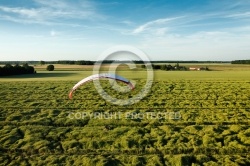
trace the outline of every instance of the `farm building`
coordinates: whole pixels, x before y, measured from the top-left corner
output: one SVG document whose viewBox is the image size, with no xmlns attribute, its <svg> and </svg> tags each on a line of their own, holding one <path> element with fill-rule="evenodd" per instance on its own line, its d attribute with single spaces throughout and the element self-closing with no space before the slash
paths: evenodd
<svg viewBox="0 0 250 166">
<path fill-rule="evenodd" d="M 199 71 L 200 69 L 201 68 L 190 67 L 189 70 L 195 70 Z"/>
<path fill-rule="evenodd" d="M 196 67 L 190 67 L 189 70 L 196 71 L 208 71 L 209 70 L 208 67 L 200 67 L 202 68 Z"/>
</svg>

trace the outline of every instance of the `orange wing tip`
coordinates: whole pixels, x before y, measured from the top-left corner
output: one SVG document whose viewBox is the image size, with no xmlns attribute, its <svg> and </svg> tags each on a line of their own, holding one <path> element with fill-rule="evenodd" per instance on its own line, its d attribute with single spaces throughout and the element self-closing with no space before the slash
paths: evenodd
<svg viewBox="0 0 250 166">
<path fill-rule="evenodd" d="M 129 85 L 132 90 L 134 90 L 135 87 L 134 86 L 130 81 L 129 84 Z"/>
<path fill-rule="evenodd" d="M 70 91 L 69 95 L 69 99 L 72 99 L 73 95 L 73 91 Z"/>
</svg>

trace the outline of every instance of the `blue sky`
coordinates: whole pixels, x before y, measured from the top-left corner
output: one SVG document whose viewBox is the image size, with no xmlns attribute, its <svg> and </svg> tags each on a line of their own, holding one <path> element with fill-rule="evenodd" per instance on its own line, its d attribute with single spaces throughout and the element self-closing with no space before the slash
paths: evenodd
<svg viewBox="0 0 250 166">
<path fill-rule="evenodd" d="M 125 0 L 53 0 L 49 1 L 43 0 L 0 0 L 0 60 L 96 60 L 99 55 L 104 51 L 109 48 L 116 45 L 130 45 L 138 48 L 145 52 L 151 60 L 223 60 L 250 59 L 250 1 L 246 0 Z"/>
</svg>

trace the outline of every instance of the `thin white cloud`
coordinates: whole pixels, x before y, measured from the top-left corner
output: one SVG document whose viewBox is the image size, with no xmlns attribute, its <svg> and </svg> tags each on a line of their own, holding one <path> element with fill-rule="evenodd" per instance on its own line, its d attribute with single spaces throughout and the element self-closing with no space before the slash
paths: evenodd
<svg viewBox="0 0 250 166">
<path fill-rule="evenodd" d="M 39 6 L 35 8 L 13 7 L 0 6 L 0 11 L 1 15 L 0 19 L 17 22 L 30 23 L 50 24 L 61 23 L 66 23 L 62 20 L 67 19 L 87 20 L 96 19 L 103 19 L 102 15 L 98 14 L 93 3 L 91 3 L 88 1 L 80 2 L 79 4 L 71 3 L 67 2 L 69 1 L 61 1 L 57 0 L 53 1 L 48 1 L 37 0 L 33 1 Z"/>
<path fill-rule="evenodd" d="M 131 33 L 129 34 L 142 34 L 147 37 L 147 36 L 154 37 L 162 36 L 166 35 L 166 32 L 171 33 L 169 34 L 174 33 L 177 31 L 181 31 L 185 28 L 184 32 L 188 28 L 195 27 L 190 31 L 197 30 L 202 30 L 201 27 L 211 26 L 215 27 L 217 29 L 224 26 L 223 23 L 233 22 L 229 19 L 232 18 L 250 18 L 250 12 L 241 13 L 239 14 L 235 14 L 235 12 L 229 11 L 222 11 L 224 12 L 218 11 L 220 12 L 210 12 L 202 14 L 203 13 L 187 13 L 183 16 L 179 16 L 171 18 L 167 18 L 159 19 L 147 22 L 137 27 L 130 31 Z M 219 19 L 220 17 L 220 21 L 218 21 Z"/>
<path fill-rule="evenodd" d="M 40 0 L 34 0 L 34 2 L 38 3 L 36 4 L 40 4 L 40 5 L 49 7 L 54 8 L 58 8 L 62 9 L 64 8 L 68 8 L 68 7 L 65 1 L 61 0 L 54 0 L 50 1 Z"/>
<path fill-rule="evenodd" d="M 0 6 L 0 10 L 7 13 L 12 13 L 17 14 L 28 17 L 37 17 L 38 15 L 41 11 L 41 10 L 32 9 L 18 8 L 12 8 L 8 7 Z"/>
<path fill-rule="evenodd" d="M 186 16 L 182 16 L 178 17 L 168 18 L 153 20 L 154 21 L 150 21 L 142 25 L 141 25 L 133 30 L 133 34 L 136 34 L 141 33 L 147 30 L 149 30 L 153 27 L 155 26 L 164 25 L 169 22 L 180 19 L 185 17 Z"/>
<path fill-rule="evenodd" d="M 51 25 L 66 26 L 77 27 L 81 26 L 81 27 L 85 27 L 86 26 L 82 26 L 78 24 L 72 23 L 59 22 L 55 22 L 48 20 L 44 20 L 28 19 L 24 19 L 16 17 L 5 15 L 0 15 L 0 20 L 4 20 L 13 22 L 23 24 L 36 24 Z"/>
<path fill-rule="evenodd" d="M 168 29 L 169 28 L 159 28 L 155 30 L 155 34 L 158 36 L 162 36 L 165 35 Z"/>
<path fill-rule="evenodd" d="M 242 13 L 232 14 L 227 16 L 225 17 L 234 18 L 250 18 L 250 12 L 246 12 Z"/>
</svg>

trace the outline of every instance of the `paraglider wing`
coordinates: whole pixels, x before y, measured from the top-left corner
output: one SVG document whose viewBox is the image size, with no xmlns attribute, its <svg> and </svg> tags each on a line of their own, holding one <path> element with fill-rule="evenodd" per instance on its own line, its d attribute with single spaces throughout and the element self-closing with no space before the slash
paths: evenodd
<svg viewBox="0 0 250 166">
<path fill-rule="evenodd" d="M 73 95 L 73 92 L 79 87 L 85 83 L 91 81 L 103 78 L 113 79 L 119 81 L 123 82 L 127 84 L 128 84 L 131 89 L 134 89 L 134 86 L 133 85 L 129 80 L 122 77 L 118 75 L 109 73 L 102 73 L 100 74 L 95 74 L 85 78 L 80 81 L 76 84 L 74 86 L 71 90 L 69 94 L 69 98 L 72 99 Z"/>
</svg>

